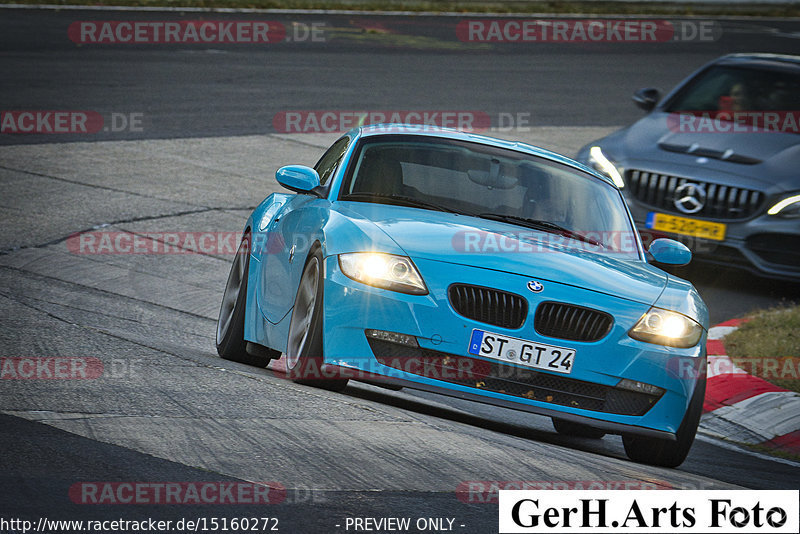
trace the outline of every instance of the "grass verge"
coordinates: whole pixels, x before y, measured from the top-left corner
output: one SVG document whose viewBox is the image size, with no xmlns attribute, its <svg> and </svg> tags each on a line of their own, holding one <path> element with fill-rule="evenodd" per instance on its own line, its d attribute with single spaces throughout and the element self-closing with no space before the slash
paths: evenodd
<svg viewBox="0 0 800 534">
<path fill-rule="evenodd" d="M 800 306 L 780 307 L 757 312 L 753 315 L 735 331 L 725 337 L 724 342 L 726 351 L 736 364 L 752 375 L 758 376 L 788 390 L 800 392 Z"/>
<path fill-rule="evenodd" d="M 495 13 L 582 14 L 594 15 L 603 14 L 625 15 L 638 14 L 679 16 L 683 15 L 796 17 L 800 15 L 800 4 L 787 2 L 780 4 L 750 3 L 652 2 L 643 0 L 621 1 L 601 1 L 482 0 L 446 0 L 440 1 L 422 0 L 203 0 L 0 0 L 0 4 L 28 4 L 163 7 L 192 7 L 213 9 L 218 8 L 354 10 L 377 11 L 458 12 Z"/>
</svg>

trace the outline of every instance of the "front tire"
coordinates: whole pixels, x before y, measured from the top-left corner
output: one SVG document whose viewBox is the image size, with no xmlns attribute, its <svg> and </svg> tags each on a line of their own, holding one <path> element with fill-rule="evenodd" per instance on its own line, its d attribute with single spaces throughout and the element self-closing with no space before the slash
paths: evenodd
<svg viewBox="0 0 800 534">
<path fill-rule="evenodd" d="M 247 352 L 247 343 L 244 338 L 245 313 L 250 254 L 250 234 L 246 233 L 243 237 L 234 259 L 226 284 L 220 309 L 216 332 L 216 346 L 218 354 L 224 359 L 236 362 L 259 367 L 265 367 L 270 359 L 278 357 L 280 353 L 265 348 L 255 355 Z"/>
<path fill-rule="evenodd" d="M 300 279 L 290 322 L 286 356 L 286 370 L 290 378 L 298 383 L 334 391 L 341 391 L 347 386 L 348 380 L 325 376 L 322 369 L 323 357 L 323 260 L 318 248 L 309 256 Z"/>
<path fill-rule="evenodd" d="M 689 406 L 680 425 L 676 434 L 677 441 L 628 435 L 623 435 L 623 443 L 627 455 L 631 460 L 650 465 L 666 467 L 677 467 L 685 460 L 693 443 L 701 416 L 706 387 L 705 374 L 698 383 Z"/>
</svg>

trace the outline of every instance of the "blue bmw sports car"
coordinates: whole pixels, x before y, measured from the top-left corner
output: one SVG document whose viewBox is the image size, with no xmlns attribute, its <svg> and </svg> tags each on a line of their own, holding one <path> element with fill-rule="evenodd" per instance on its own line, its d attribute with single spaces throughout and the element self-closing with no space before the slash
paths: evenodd
<svg viewBox="0 0 800 534">
<path fill-rule="evenodd" d="M 692 258 L 688 249 L 678 242 L 659 238 L 645 251 L 623 197 L 611 179 L 565 157 L 529 145 L 444 129 L 407 125 L 376 125 L 348 131 L 325 152 L 314 168 L 291 164 L 276 171 L 277 181 L 293 193 L 272 193 L 250 215 L 225 288 L 216 335 L 218 353 L 225 359 L 262 366 L 283 353 L 287 375 L 298 382 L 340 391 L 351 378 L 391 388 L 408 387 L 550 416 L 558 433 L 598 438 L 607 433 L 621 434 L 629 458 L 654 465 L 677 466 L 684 460 L 694 440 L 705 392 L 707 309 L 692 285 L 655 267 L 652 263 L 685 264 Z"/>
</svg>

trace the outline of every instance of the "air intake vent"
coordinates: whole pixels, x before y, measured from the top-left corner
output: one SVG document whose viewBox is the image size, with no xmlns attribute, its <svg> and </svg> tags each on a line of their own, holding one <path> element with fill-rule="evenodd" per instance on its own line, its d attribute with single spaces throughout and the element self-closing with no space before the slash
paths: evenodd
<svg viewBox="0 0 800 534">
<path fill-rule="evenodd" d="M 473 320 L 509 329 L 517 329 L 522 327 L 528 312 L 528 304 L 525 298 L 516 294 L 485 287 L 462 284 L 454 284 L 449 287 L 448 294 L 450 303 L 458 314 Z"/>
<path fill-rule="evenodd" d="M 394 343 L 373 338 L 366 338 L 378 362 L 404 372 L 474 388 L 483 392 L 489 391 L 528 399 L 586 410 L 624 415 L 643 415 L 657 403 L 664 391 L 657 394 L 634 391 L 578 380 L 564 376 L 504 364 Z"/>
<path fill-rule="evenodd" d="M 679 177 L 638 170 L 627 170 L 625 180 L 632 195 L 638 200 L 648 205 L 667 211 L 682 214 L 675 205 L 676 198 L 681 192 L 676 193 L 677 189 L 685 184 L 690 183 L 701 187 L 704 193 L 703 198 L 698 198 L 702 203 L 701 209 L 691 215 L 697 217 L 704 217 L 720 219 L 735 219 L 746 218 L 756 213 L 763 201 L 763 194 L 759 191 L 705 182 Z"/>
<path fill-rule="evenodd" d="M 551 337 L 568 340 L 587 342 L 592 342 L 601 339 L 609 333 L 613 324 L 613 318 L 606 313 L 575 305 L 553 302 L 543 302 L 537 308 L 534 320 L 535 330 L 540 334 Z"/>
</svg>

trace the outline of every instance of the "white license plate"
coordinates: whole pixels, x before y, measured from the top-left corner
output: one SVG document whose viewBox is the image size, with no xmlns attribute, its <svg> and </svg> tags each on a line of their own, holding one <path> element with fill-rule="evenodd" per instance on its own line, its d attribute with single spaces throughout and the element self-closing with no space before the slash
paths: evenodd
<svg viewBox="0 0 800 534">
<path fill-rule="evenodd" d="M 573 361 L 576 353 L 574 349 L 549 345 L 480 330 L 473 329 L 468 349 L 468 353 L 507 363 L 538 369 L 567 374 L 571 373 Z"/>
</svg>

